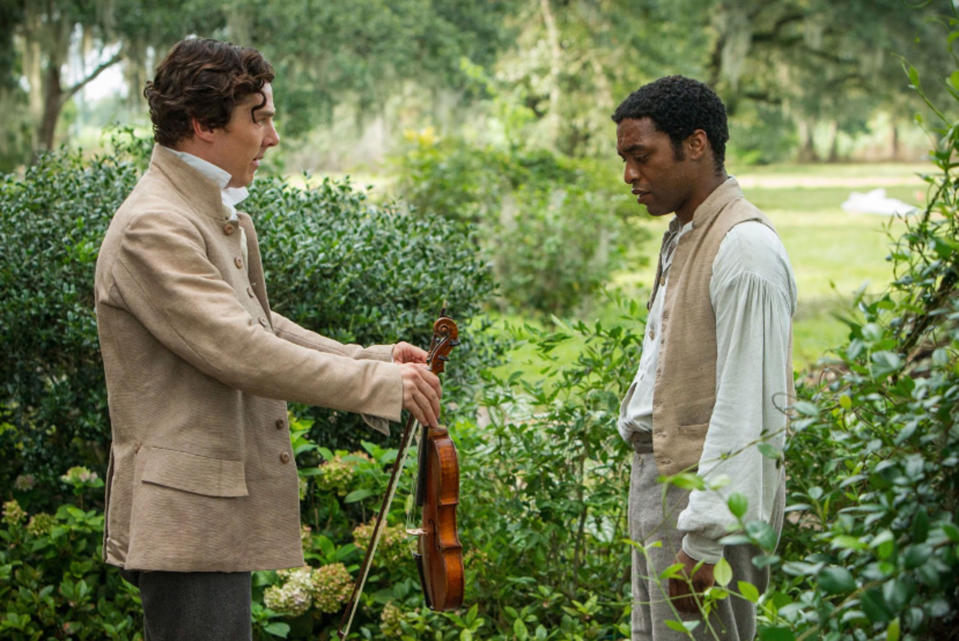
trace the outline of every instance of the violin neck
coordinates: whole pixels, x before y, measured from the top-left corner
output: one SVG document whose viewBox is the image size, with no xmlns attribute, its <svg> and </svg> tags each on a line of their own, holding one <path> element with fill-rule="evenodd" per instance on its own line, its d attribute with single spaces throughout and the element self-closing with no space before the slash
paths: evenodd
<svg viewBox="0 0 959 641">
<path fill-rule="evenodd" d="M 422 508 L 424 504 L 425 500 L 426 487 L 428 482 L 426 476 L 427 464 L 429 428 L 425 424 L 422 428 L 422 432 L 418 448 L 418 465 L 417 474 L 416 493 L 415 498 L 417 507 Z"/>
</svg>

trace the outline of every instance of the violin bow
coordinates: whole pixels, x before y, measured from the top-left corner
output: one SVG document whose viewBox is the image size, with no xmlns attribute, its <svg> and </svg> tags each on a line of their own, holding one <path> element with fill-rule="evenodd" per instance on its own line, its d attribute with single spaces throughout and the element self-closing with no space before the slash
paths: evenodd
<svg viewBox="0 0 959 641">
<path fill-rule="evenodd" d="M 409 449 L 417 422 L 411 413 L 407 420 L 401 439 L 397 457 L 393 465 L 385 497 L 381 505 L 359 574 L 349 601 L 341 619 L 338 634 L 339 639 L 345 639 L 349 633 L 379 540 L 382 534 L 392 502 L 395 496 L 399 480 Z M 446 345 L 454 345 L 459 342 L 448 333 L 438 334 L 436 329 L 449 323 L 456 324 L 446 316 L 445 304 L 435 325 L 427 363 L 435 374 L 443 371 L 443 362 L 448 358 L 439 352 Z"/>
</svg>

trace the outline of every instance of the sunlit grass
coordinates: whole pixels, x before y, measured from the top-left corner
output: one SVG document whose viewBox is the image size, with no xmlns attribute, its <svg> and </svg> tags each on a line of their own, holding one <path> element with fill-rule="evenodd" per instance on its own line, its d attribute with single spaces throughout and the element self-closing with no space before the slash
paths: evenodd
<svg viewBox="0 0 959 641">
<path fill-rule="evenodd" d="M 794 325 L 794 365 L 797 370 L 806 368 L 845 342 L 849 328 L 835 316 L 853 314 L 852 301 L 858 290 L 872 296 L 881 292 L 892 279 L 892 265 L 887 260 L 891 242 L 905 227 L 901 220 L 885 215 L 846 212 L 840 207 L 851 193 L 883 188 L 887 196 L 921 208 L 925 192 L 924 184 L 916 174 L 931 170 L 931 164 L 897 164 L 867 165 L 841 164 L 837 165 L 794 165 L 757 168 L 737 174 L 747 197 L 770 217 L 787 248 L 796 278 L 799 298 Z M 610 286 L 644 302 L 654 275 L 653 262 L 631 265 L 613 276 Z M 640 255 L 655 256 L 667 220 L 642 217 L 636 223 L 651 232 L 638 251 Z M 542 366 L 533 349 L 527 345 L 518 348 L 501 370 L 506 372 L 521 368 L 535 375 Z M 573 360 L 579 345 L 572 340 L 558 348 L 557 356 Z M 603 307 L 587 312 L 586 318 L 610 318 L 613 312 Z"/>
</svg>

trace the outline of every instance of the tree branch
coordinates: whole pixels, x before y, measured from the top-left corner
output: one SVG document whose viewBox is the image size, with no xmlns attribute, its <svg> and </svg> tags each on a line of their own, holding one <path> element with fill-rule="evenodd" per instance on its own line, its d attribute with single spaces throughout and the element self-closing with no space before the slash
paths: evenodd
<svg viewBox="0 0 959 641">
<path fill-rule="evenodd" d="M 81 89 L 92 81 L 105 70 L 120 61 L 123 58 L 119 50 L 112 58 L 96 67 L 88 76 L 69 88 L 65 90 L 62 96 L 62 101 L 66 102 Z"/>
</svg>

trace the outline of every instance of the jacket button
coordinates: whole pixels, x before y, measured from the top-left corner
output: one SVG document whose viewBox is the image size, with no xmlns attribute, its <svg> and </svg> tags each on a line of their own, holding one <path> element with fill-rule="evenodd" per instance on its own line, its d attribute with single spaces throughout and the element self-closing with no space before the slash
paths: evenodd
<svg viewBox="0 0 959 641">
<path fill-rule="evenodd" d="M 241 257 L 235 257 L 234 262 L 237 268 L 242 268 L 243 266 L 243 262 Z"/>
<path fill-rule="evenodd" d="M 227 235 L 231 235 L 235 232 L 235 228 L 232 224 L 228 223 L 226 224 L 225 224 L 223 228 L 223 232 Z"/>
<path fill-rule="evenodd" d="M 275 421 L 275 425 L 277 430 L 281 430 L 285 427 L 285 423 L 284 419 L 278 419 Z"/>
<path fill-rule="evenodd" d="M 290 461 L 290 455 L 286 452 L 284 452 L 280 454 L 280 459 L 281 463 L 286 464 Z"/>
</svg>

